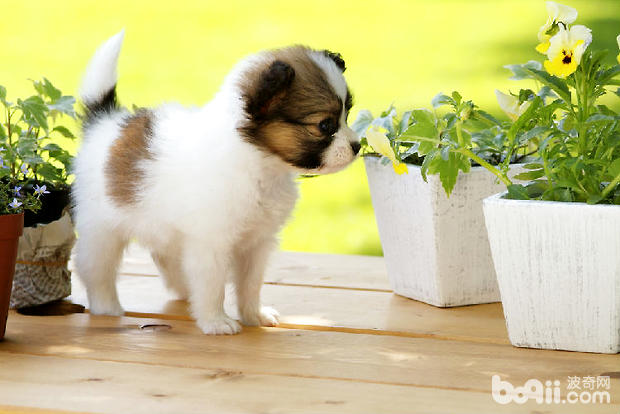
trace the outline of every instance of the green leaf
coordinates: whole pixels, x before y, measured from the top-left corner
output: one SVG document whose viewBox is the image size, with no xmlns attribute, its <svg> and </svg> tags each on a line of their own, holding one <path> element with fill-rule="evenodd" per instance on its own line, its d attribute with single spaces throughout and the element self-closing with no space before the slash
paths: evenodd
<svg viewBox="0 0 620 414">
<path fill-rule="evenodd" d="M 557 96 L 551 89 L 549 86 L 544 86 L 538 91 L 537 95 L 542 98 L 541 99 L 545 100 L 547 98 L 555 99 Z"/>
<path fill-rule="evenodd" d="M 586 121 L 586 123 L 605 122 L 611 122 L 615 121 L 619 119 L 619 118 L 620 117 L 601 114 L 592 114 Z"/>
<path fill-rule="evenodd" d="M 530 74 L 533 79 L 537 80 L 545 85 L 549 87 L 565 101 L 565 102 L 570 104 L 571 100 L 571 94 L 565 81 L 551 75 L 544 71 L 530 68 L 523 68 L 524 71 Z"/>
<path fill-rule="evenodd" d="M 405 112 L 404 112 L 399 123 L 398 133 L 401 134 L 408 129 L 409 125 L 411 119 L 412 111 L 407 111 Z"/>
<path fill-rule="evenodd" d="M 526 186 L 527 193 L 530 199 L 536 199 L 540 198 L 543 193 L 548 190 L 550 184 L 546 181 L 540 180 L 539 180 L 528 183 Z"/>
<path fill-rule="evenodd" d="M 458 106 L 462 100 L 462 97 L 458 91 L 453 91 L 452 93 L 452 97 Z"/>
<path fill-rule="evenodd" d="M 539 163 L 529 163 L 522 166 L 524 167 L 522 168 L 531 170 L 534 169 L 542 169 L 543 167 L 543 165 Z"/>
<path fill-rule="evenodd" d="M 360 110 L 356 118 L 351 127 L 352 130 L 360 137 L 364 136 L 366 131 L 371 124 L 374 118 L 370 111 L 366 110 Z"/>
<path fill-rule="evenodd" d="M 49 143 L 42 148 L 42 150 L 47 151 L 65 151 L 57 144 L 53 143 Z"/>
<path fill-rule="evenodd" d="M 74 104 L 76 102 L 74 97 L 70 96 L 62 96 L 53 103 L 48 105 L 51 110 L 55 110 L 68 115 L 74 118 L 75 116 Z"/>
<path fill-rule="evenodd" d="M 21 157 L 22 161 L 30 166 L 33 166 L 42 164 L 45 162 L 39 155 L 35 154 L 31 156 L 23 156 Z"/>
<path fill-rule="evenodd" d="M 533 170 L 526 172 L 521 173 L 514 176 L 515 179 L 526 181 L 531 181 L 545 176 L 545 172 L 543 168 L 538 170 Z"/>
<path fill-rule="evenodd" d="M 414 154 L 418 151 L 419 147 L 419 143 L 415 143 L 409 147 L 405 152 L 401 154 L 401 159 L 404 160 L 408 158 L 410 156 Z"/>
<path fill-rule="evenodd" d="M 420 109 L 412 111 L 412 118 L 414 119 L 415 123 L 408 128 L 402 135 L 403 137 L 407 137 L 415 139 L 415 137 L 422 137 L 435 139 L 439 139 L 439 133 L 436 126 L 436 120 L 435 116 L 431 111 L 424 109 Z"/>
<path fill-rule="evenodd" d="M 513 76 L 508 79 L 515 80 L 529 79 L 533 76 L 527 72 L 527 69 L 533 69 L 541 71 L 543 68 L 542 64 L 537 61 L 531 60 L 524 64 L 520 64 L 506 65 L 503 67 L 510 70 L 513 72 Z"/>
<path fill-rule="evenodd" d="M 16 150 L 19 156 L 23 158 L 35 155 L 37 147 L 37 138 L 30 136 L 26 137 L 22 137 L 17 141 Z"/>
<path fill-rule="evenodd" d="M 439 150 L 435 149 L 427 153 L 425 157 L 421 166 L 421 174 L 424 181 L 427 182 L 427 171 L 429 170 L 431 163 L 432 163 L 439 152 Z"/>
<path fill-rule="evenodd" d="M 610 165 L 607 172 L 613 177 L 619 176 L 620 172 L 620 158 L 616 158 L 618 159 L 613 160 Z"/>
<path fill-rule="evenodd" d="M 41 84 L 41 92 L 40 90 L 36 89 L 44 95 L 50 98 L 51 101 L 55 101 L 61 97 L 61 91 L 56 88 L 52 84 L 47 78 L 43 78 L 43 82 L 39 84 Z M 35 90 L 36 88 L 36 81 L 35 83 Z"/>
<path fill-rule="evenodd" d="M 506 196 L 507 199 L 526 200 L 530 199 L 530 198 L 526 189 L 523 185 L 518 184 L 514 184 L 507 187 L 508 193 Z"/>
<path fill-rule="evenodd" d="M 5 102 L 6 96 L 6 88 L 4 86 L 0 85 L 0 101 Z"/>
<path fill-rule="evenodd" d="M 69 129 L 63 126 L 57 126 L 53 128 L 52 131 L 56 131 L 62 134 L 64 137 L 69 138 L 75 138 L 75 137 Z"/>
<path fill-rule="evenodd" d="M 474 113 L 479 116 L 479 117 L 491 122 L 492 123 L 499 126 L 501 123 L 499 120 L 490 114 L 482 110 L 476 110 Z"/>
<path fill-rule="evenodd" d="M 417 152 L 419 156 L 426 156 L 437 147 L 437 144 L 433 142 L 429 141 L 419 141 L 419 145 L 418 150 Z"/>
<path fill-rule="evenodd" d="M 456 103 L 454 99 L 442 93 L 438 93 L 432 100 L 431 103 L 434 108 L 441 107 L 439 106 L 446 105 L 451 105 L 456 107 Z"/>
<path fill-rule="evenodd" d="M 59 169 L 48 163 L 46 163 L 39 166 L 37 170 L 37 175 L 40 175 L 43 179 L 45 181 L 53 183 L 64 180 L 62 175 L 63 171 Z"/>
<path fill-rule="evenodd" d="M 593 194 L 589 196 L 586 202 L 588 203 L 586 204 L 596 204 L 602 200 L 603 200 L 603 197 L 599 194 Z"/>
<path fill-rule="evenodd" d="M 394 122 L 394 118 L 396 115 L 396 111 L 391 106 L 392 110 L 390 112 L 386 111 L 383 112 L 381 117 L 376 118 L 372 121 L 372 125 L 375 125 L 384 128 L 388 131 L 388 137 L 392 139 L 394 138 L 395 134 Z"/>
<path fill-rule="evenodd" d="M 442 158 L 437 158 L 440 160 L 438 165 L 440 180 L 445 191 L 447 196 L 449 197 L 455 186 L 457 181 L 459 169 L 458 164 L 455 153 L 451 152 L 447 161 Z"/>
<path fill-rule="evenodd" d="M 601 70 L 597 72 L 596 79 L 597 84 L 603 86 L 611 84 L 610 81 L 620 73 L 620 65 L 615 65 L 605 70 Z"/>
<path fill-rule="evenodd" d="M 528 131 L 523 134 L 520 138 L 523 142 L 526 142 L 535 137 L 541 136 L 550 129 L 546 126 L 537 126 Z"/>
<path fill-rule="evenodd" d="M 31 123 L 31 121 L 34 121 L 34 126 L 40 127 L 44 129 L 44 130 L 48 130 L 47 118 L 48 108 L 40 97 L 36 96 L 32 96 L 24 100 L 18 100 L 18 105 L 22 111 L 26 122 Z"/>
</svg>

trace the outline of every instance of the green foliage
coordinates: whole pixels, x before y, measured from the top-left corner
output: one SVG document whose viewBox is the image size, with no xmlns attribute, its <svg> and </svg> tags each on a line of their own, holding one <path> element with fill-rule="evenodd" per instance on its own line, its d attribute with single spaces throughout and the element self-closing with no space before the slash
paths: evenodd
<svg viewBox="0 0 620 414">
<path fill-rule="evenodd" d="M 66 186 L 72 161 L 72 157 L 69 152 L 53 142 L 55 138 L 62 137 L 70 139 L 75 138 L 69 129 L 61 125 L 56 125 L 56 121 L 64 115 L 75 118 L 74 105 L 76 100 L 70 96 L 64 96 L 47 78 L 40 81 L 32 81 L 36 94 L 24 99 L 17 99 L 15 103 L 7 101 L 6 87 L 0 86 L 0 101 L 5 122 L 0 125 L 0 214 L 19 212 L 25 209 L 34 210 L 40 208 L 39 193 L 35 194 L 16 189 L 35 186 L 60 187 Z"/>
<path fill-rule="evenodd" d="M 447 194 L 451 193 L 457 181 L 459 171 L 466 173 L 470 170 L 472 163 L 481 165 L 485 164 L 498 165 L 506 160 L 510 161 L 503 168 L 507 169 L 509 163 L 519 162 L 532 152 L 530 140 L 519 138 L 511 141 L 509 132 L 511 124 L 501 122 L 486 112 L 482 111 L 471 100 L 464 100 L 458 92 L 453 92 L 451 96 L 440 93 L 431 100 L 433 110 L 417 109 L 405 112 L 399 118 L 392 106 L 375 119 L 369 111 L 361 111 L 353 125 L 353 130 L 363 137 L 370 125 L 382 126 L 388 131 L 387 136 L 398 160 L 419 165 L 425 181 L 428 175 L 439 174 L 443 186 Z M 362 138 L 363 154 L 374 154 L 373 149 Z"/>
</svg>

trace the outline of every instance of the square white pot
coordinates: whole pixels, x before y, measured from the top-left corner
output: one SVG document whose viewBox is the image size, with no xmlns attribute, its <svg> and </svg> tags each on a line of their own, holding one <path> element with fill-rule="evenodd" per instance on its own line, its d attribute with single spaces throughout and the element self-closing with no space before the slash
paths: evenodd
<svg viewBox="0 0 620 414">
<path fill-rule="evenodd" d="M 441 307 L 486 303 L 499 301 L 499 293 L 482 213 L 482 200 L 504 188 L 491 173 L 481 167 L 473 167 L 469 174 L 460 174 L 456 185 L 450 197 L 446 196 L 438 176 L 428 176 L 428 183 L 422 179 L 419 166 L 407 164 L 409 174 L 397 175 L 390 164 L 382 165 L 379 157 L 364 157 L 365 165 L 374 209 L 391 285 L 395 293 Z"/>
<path fill-rule="evenodd" d="M 590 352 L 615 353 L 620 352 L 620 206 L 502 199 L 503 193 L 484 199 L 484 210 L 510 341 L 514 346 Z"/>
</svg>

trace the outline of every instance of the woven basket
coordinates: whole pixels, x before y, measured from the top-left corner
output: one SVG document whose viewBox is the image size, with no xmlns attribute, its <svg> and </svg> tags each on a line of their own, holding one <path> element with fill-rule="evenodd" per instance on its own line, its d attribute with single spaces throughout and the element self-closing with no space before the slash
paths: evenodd
<svg viewBox="0 0 620 414">
<path fill-rule="evenodd" d="M 69 214 L 65 212 L 60 219 L 45 225 L 38 225 L 34 227 L 26 227 L 19 241 L 18 253 L 10 303 L 11 308 L 18 308 L 39 305 L 63 298 L 71 294 L 71 273 L 68 269 L 68 263 L 75 240 L 74 228 Z"/>
</svg>

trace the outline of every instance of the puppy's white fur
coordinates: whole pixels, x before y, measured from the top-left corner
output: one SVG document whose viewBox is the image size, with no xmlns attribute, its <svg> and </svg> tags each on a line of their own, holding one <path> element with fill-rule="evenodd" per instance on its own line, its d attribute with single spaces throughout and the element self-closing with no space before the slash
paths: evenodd
<svg viewBox="0 0 620 414">
<path fill-rule="evenodd" d="M 128 241 L 133 237 L 149 249 L 168 287 L 181 298 L 190 300 L 192 314 L 203 332 L 209 334 L 233 334 L 239 332 L 240 324 L 225 314 L 223 307 L 225 284 L 229 279 L 235 284 L 241 323 L 248 325 L 276 325 L 279 317 L 275 310 L 260 306 L 260 290 L 268 257 L 277 244 L 276 236 L 292 210 L 298 195 L 294 178 L 298 172 L 333 172 L 343 168 L 355 158 L 350 145 L 358 139 L 347 126 L 343 115 L 341 127 L 324 156 L 324 164 L 320 170 L 304 171 L 287 164 L 278 157 L 260 150 L 242 138 L 237 128 L 245 118 L 239 80 L 247 69 L 266 59 L 265 55 L 259 54 L 243 60 L 229 75 L 215 98 L 202 108 L 188 109 L 175 104 L 167 104 L 152 110 L 154 121 L 149 150 L 154 159 L 141 162 L 144 174 L 136 203 L 117 205 L 106 193 L 107 180 L 104 173 L 112 145 L 118 138 L 129 112 L 121 110 L 99 117 L 85 128 L 83 144 L 75 162 L 76 181 L 73 190 L 78 238 L 76 254 L 77 270 L 87 289 L 91 314 L 121 315 L 123 310 L 119 302 L 115 285 L 117 269 Z M 121 32 L 104 43 L 95 54 L 84 76 L 81 97 L 86 104 L 97 99 L 115 86 L 117 61 L 124 34 Z M 344 79 L 332 61 L 316 53 L 315 61 L 325 72 L 334 89 L 344 102 L 347 89 Z"/>
</svg>

